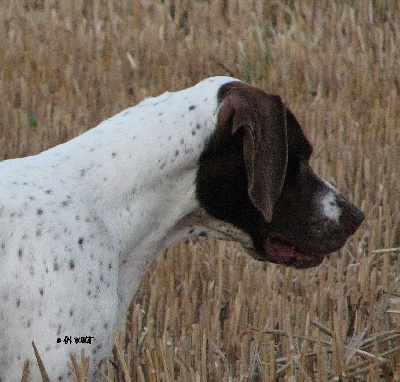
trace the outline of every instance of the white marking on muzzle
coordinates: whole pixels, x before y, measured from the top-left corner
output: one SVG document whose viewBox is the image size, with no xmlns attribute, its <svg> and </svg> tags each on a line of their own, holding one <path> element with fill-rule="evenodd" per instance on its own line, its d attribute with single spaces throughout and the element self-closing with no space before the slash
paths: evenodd
<svg viewBox="0 0 400 382">
<path fill-rule="evenodd" d="M 337 202 L 337 197 L 335 192 L 333 191 L 328 191 L 323 197 L 321 201 L 324 216 L 329 219 L 334 221 L 339 224 L 339 219 L 341 215 L 342 211 Z"/>
</svg>

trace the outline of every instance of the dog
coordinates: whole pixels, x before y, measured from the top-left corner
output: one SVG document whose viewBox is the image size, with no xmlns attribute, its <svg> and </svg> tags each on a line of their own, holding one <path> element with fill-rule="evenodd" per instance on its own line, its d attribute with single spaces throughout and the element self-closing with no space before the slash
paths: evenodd
<svg viewBox="0 0 400 382">
<path fill-rule="evenodd" d="M 20 380 L 24 361 L 29 358 L 31 381 L 41 380 L 32 345 L 34 341 L 51 381 L 67 381 L 70 376 L 67 366 L 71 354 L 84 350 L 90 358 L 89 381 L 98 377 L 98 363 L 113 351 L 112 333 L 121 329 L 129 305 L 146 270 L 158 254 L 176 242 L 198 236 L 238 241 L 254 259 L 300 268 L 318 266 L 329 253 L 339 250 L 362 223 L 365 215 L 335 188 L 315 174 L 308 163 L 313 150 L 295 117 L 278 96 L 270 94 L 230 77 L 211 77 L 188 89 L 151 98 L 121 112 L 74 139 L 31 157 L 0 162 L 0 303 L 0 377 L 2 382 Z"/>
</svg>

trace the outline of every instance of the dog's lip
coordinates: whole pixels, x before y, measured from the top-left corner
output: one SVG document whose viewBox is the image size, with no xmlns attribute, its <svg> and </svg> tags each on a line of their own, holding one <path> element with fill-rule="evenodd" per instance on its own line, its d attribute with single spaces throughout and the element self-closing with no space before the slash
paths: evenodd
<svg viewBox="0 0 400 382">
<path fill-rule="evenodd" d="M 307 268 L 316 266 L 322 263 L 326 255 L 325 253 L 307 252 L 301 249 L 297 246 L 286 236 L 281 233 L 275 232 L 271 232 L 265 241 L 263 247 L 265 260 L 278 264 L 280 264 L 297 268 Z"/>
</svg>

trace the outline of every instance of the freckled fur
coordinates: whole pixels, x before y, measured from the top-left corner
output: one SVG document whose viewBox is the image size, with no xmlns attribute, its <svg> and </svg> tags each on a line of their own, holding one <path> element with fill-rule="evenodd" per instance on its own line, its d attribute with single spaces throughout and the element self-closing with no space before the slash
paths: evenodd
<svg viewBox="0 0 400 382">
<path fill-rule="evenodd" d="M 301 159 L 305 149 L 296 140 L 307 142 L 305 137 L 297 132 L 295 124 L 292 136 L 288 133 L 289 151 L 289 168 L 278 168 L 279 189 L 272 184 L 265 189 L 256 184 L 255 196 L 263 202 L 273 192 L 275 205 L 271 222 L 264 221 L 249 195 L 246 168 L 253 168 L 255 183 L 264 172 L 261 161 L 252 162 L 251 150 L 243 150 L 243 135 L 234 135 L 229 117 L 222 128 L 217 121 L 224 98 L 220 89 L 236 92 L 245 115 L 249 110 L 266 118 L 270 110 L 261 110 L 266 94 L 228 77 L 212 77 L 191 88 L 150 98 L 117 114 L 79 137 L 32 157 L 0 162 L 0 378 L 3 382 L 20 380 L 24 359 L 30 359 L 30 381 L 40 380 L 31 342 L 35 342 L 51 380 L 68 380 L 69 374 L 66 365 L 71 353 L 79 353 L 82 347 L 91 359 L 88 381 L 96 380 L 98 362 L 110 354 L 113 346 L 112 333 L 121 330 L 127 309 L 144 273 L 157 254 L 179 240 L 199 235 L 238 241 L 257 258 L 264 260 L 262 251 L 271 227 L 293 234 L 294 239 L 303 242 L 293 225 L 294 211 L 299 210 L 297 202 L 308 201 L 313 208 L 310 214 L 296 215 L 300 222 L 309 222 L 305 236 L 316 250 L 320 245 L 316 222 L 324 221 L 329 236 L 325 250 L 329 252 L 336 245 L 337 231 L 343 240 L 356 230 L 362 219 L 361 213 L 338 193 L 335 198 L 340 217 L 326 205 L 333 191 L 315 177 L 308 165 L 308 157 Z M 246 206 L 232 206 L 232 200 L 222 194 L 218 184 L 219 171 L 226 172 L 224 187 Z M 91 344 L 58 343 L 57 338 L 85 336 L 94 336 Z M 277 150 L 261 139 L 258 151 L 262 159 Z M 301 174 L 306 180 L 301 184 L 306 191 L 302 194 L 291 180 Z M 224 204 L 218 217 L 213 210 L 216 198 Z M 297 169 L 297 162 L 306 164 L 304 173 Z M 227 156 L 216 155 L 224 145 Z M 285 163 L 287 152 L 283 154 L 278 163 Z M 266 126 L 255 126 L 258 134 Z M 237 217 L 238 211 L 242 211 L 245 216 Z"/>
<path fill-rule="evenodd" d="M 94 376 L 97 363 L 112 351 L 111 333 L 120 329 L 128 306 L 143 274 L 157 253 L 165 248 L 165 242 L 175 242 L 183 233 L 173 234 L 174 225 L 198 206 L 194 190 L 198 157 L 215 126 L 217 103 L 216 95 L 220 85 L 233 79 L 225 77 L 217 77 L 203 81 L 194 88 L 145 100 L 138 105 L 123 111 L 84 134 L 70 141 L 32 157 L 0 162 L 0 207 L 2 223 L 0 234 L 0 299 L 0 379 L 5 380 L 19 380 L 25 358 L 31 359 L 31 380 L 39 379 L 31 342 L 35 341 L 51 380 L 67 376 L 66 366 L 70 352 L 78 352 L 83 347 L 92 360 L 90 374 Z M 91 328 L 95 339 L 92 346 L 57 344 L 57 337 L 89 335 Z M 194 136 L 189 126 L 193 122 L 198 126 Z M 215 96 L 203 101 L 209 93 Z M 163 116 L 163 122 L 159 122 L 159 115 Z"/>
</svg>

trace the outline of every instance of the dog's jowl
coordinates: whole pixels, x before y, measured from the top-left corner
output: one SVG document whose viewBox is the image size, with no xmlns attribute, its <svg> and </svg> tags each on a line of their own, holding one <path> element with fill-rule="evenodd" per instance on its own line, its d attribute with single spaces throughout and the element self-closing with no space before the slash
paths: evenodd
<svg viewBox="0 0 400 382">
<path fill-rule="evenodd" d="M 278 96 L 271 95 L 229 77 L 213 77 L 185 90 L 148 99 L 116 115 L 75 139 L 32 157 L 0 162 L 0 375 L 1 381 L 16 381 L 20 379 L 24 361 L 30 359 L 31 381 L 39 381 L 39 371 L 32 346 L 34 341 L 51 381 L 67 380 L 69 374 L 67 364 L 71 353 L 79 353 L 83 348 L 90 359 L 89 381 L 96 379 L 98 362 L 110 354 L 113 344 L 112 333 L 120 330 L 130 302 L 146 269 L 159 253 L 175 242 L 198 235 L 238 241 L 255 259 L 301 268 L 319 265 L 326 255 L 341 248 L 363 221 L 364 214 L 332 186 L 315 174 L 309 164 L 312 148 L 295 117 Z"/>
</svg>

